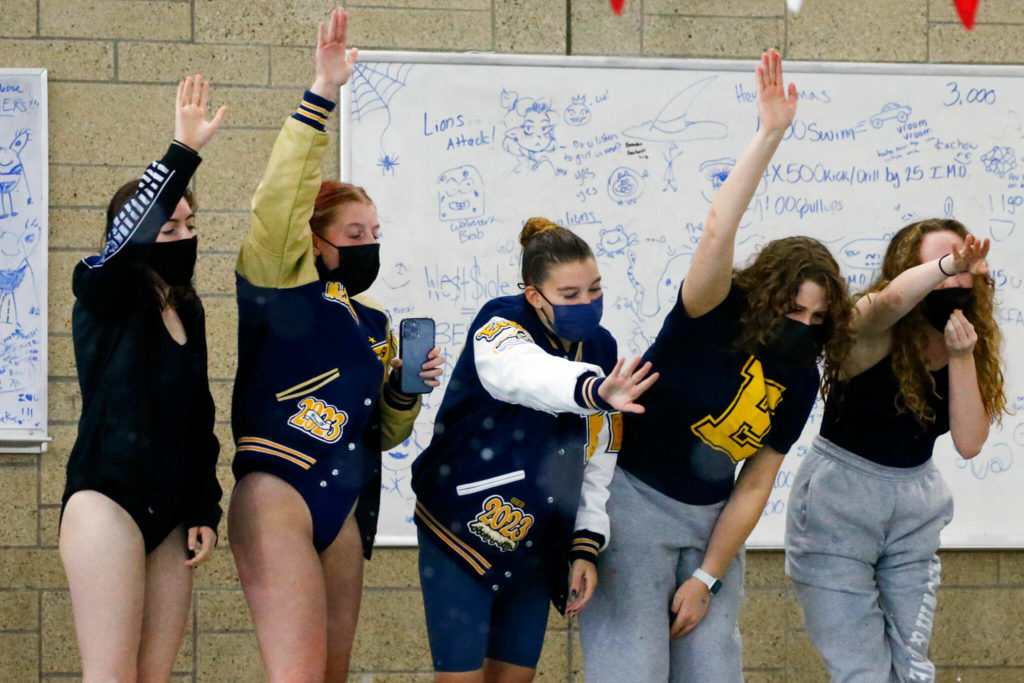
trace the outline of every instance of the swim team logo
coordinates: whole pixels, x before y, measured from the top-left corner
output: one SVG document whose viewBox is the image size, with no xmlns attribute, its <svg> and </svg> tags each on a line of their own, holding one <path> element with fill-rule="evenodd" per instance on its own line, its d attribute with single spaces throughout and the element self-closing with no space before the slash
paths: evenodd
<svg viewBox="0 0 1024 683">
<path fill-rule="evenodd" d="M 494 318 L 478 330 L 475 335 L 475 339 L 494 343 L 494 352 L 498 353 L 512 346 L 525 343 L 532 343 L 532 338 L 526 330 L 519 324 L 515 322 L 498 318 Z"/>
<path fill-rule="evenodd" d="M 709 446 L 729 456 L 735 464 L 752 456 L 764 445 L 764 440 L 771 428 L 772 418 L 778 405 L 782 400 L 785 387 L 775 381 L 765 378 L 762 365 L 752 354 L 741 371 L 743 381 L 731 403 L 717 418 L 708 415 L 691 426 L 691 431 Z"/>
<path fill-rule="evenodd" d="M 307 396 L 298 402 L 299 411 L 288 419 L 288 425 L 326 443 L 335 443 L 341 438 L 344 426 L 348 420 L 347 413 L 312 396 Z"/>
<path fill-rule="evenodd" d="M 512 498 L 511 503 L 504 500 L 501 496 L 493 495 L 484 501 L 482 511 L 468 525 L 468 530 L 486 543 L 496 547 L 503 552 L 510 552 L 516 550 L 519 544 L 527 534 L 534 521 L 534 516 L 524 512 L 523 508 L 525 504 L 517 498 Z"/>
<path fill-rule="evenodd" d="M 346 308 L 353 317 L 358 321 L 358 317 L 351 303 L 349 295 L 346 289 L 340 282 L 331 281 L 326 283 L 325 289 L 322 295 L 324 299 L 341 305 Z"/>
</svg>

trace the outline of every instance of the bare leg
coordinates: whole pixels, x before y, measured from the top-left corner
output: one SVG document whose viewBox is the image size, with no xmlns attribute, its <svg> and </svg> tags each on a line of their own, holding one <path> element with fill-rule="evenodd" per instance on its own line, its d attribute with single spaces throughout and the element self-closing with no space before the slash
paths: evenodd
<svg viewBox="0 0 1024 683">
<path fill-rule="evenodd" d="M 157 547 L 146 558 L 145 594 L 141 642 L 138 655 L 138 681 L 167 681 L 170 677 L 186 626 L 189 613 L 192 593 L 193 570 L 184 564 L 187 558 L 185 529 L 180 525 Z"/>
<path fill-rule="evenodd" d="M 485 679 L 483 669 L 469 672 L 435 672 L 434 683 L 483 683 Z"/>
<path fill-rule="evenodd" d="M 354 509 L 349 515 L 337 537 L 321 555 L 327 598 L 327 663 L 325 680 L 329 683 L 336 681 L 343 683 L 347 680 L 351 654 L 361 600 L 363 572 L 363 550 L 358 525 L 354 516 Z"/>
<path fill-rule="evenodd" d="M 110 498 L 96 491 L 81 491 L 72 495 L 65 508 L 60 531 L 60 554 L 68 577 L 77 638 L 82 659 L 83 681 L 135 681 L 137 660 L 143 620 L 146 558 L 142 534 L 128 513 Z"/>
<path fill-rule="evenodd" d="M 485 659 L 483 672 L 486 683 L 530 683 L 534 678 L 536 671 L 535 669 L 516 665 L 491 659 Z"/>
<path fill-rule="evenodd" d="M 269 474 L 254 471 L 238 481 L 231 498 L 228 518 L 230 543 L 245 596 L 253 618 L 266 675 L 269 681 L 322 681 L 325 673 L 327 617 L 323 569 L 312 542 L 312 523 L 308 507 L 297 491 L 281 479 Z"/>
</svg>

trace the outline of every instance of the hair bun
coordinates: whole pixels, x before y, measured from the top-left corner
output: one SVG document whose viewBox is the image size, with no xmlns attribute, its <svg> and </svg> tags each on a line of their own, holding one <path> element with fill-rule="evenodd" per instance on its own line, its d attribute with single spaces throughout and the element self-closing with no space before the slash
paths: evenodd
<svg viewBox="0 0 1024 683">
<path fill-rule="evenodd" d="M 525 248 L 527 244 L 537 237 L 547 232 L 564 229 L 560 226 L 545 218 L 539 217 L 532 217 L 527 220 L 521 231 L 519 239 L 521 246 Z"/>
</svg>

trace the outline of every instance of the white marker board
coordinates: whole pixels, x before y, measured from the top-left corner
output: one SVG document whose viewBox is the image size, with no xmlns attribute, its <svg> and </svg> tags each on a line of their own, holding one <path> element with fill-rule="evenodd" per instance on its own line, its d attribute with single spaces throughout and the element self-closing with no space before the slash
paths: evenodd
<svg viewBox="0 0 1024 683">
<path fill-rule="evenodd" d="M 0 451 L 41 451 L 47 440 L 47 314 L 48 158 L 47 80 L 45 69 L 0 69 Z"/>
<path fill-rule="evenodd" d="M 527 216 L 543 216 L 578 232 L 594 249 L 605 284 L 604 325 L 617 337 L 621 356 L 642 353 L 655 337 L 687 271 L 714 192 L 757 127 L 753 62 L 532 57 L 365 52 L 344 92 L 342 164 L 344 178 L 363 185 L 377 204 L 382 224 L 382 271 L 370 294 L 387 306 L 395 320 L 422 315 L 437 320 L 437 340 L 447 350 L 450 374 L 477 309 L 493 296 L 516 293 L 520 278 L 518 232 Z M 855 293 L 872 281 L 890 235 L 908 222 L 928 217 L 954 217 L 993 243 L 990 261 L 997 284 L 1009 405 L 1024 408 L 1024 363 L 1014 351 L 1024 342 L 1024 223 L 1024 123 L 1024 70 L 1011 67 L 788 63 L 783 68 L 802 93 L 797 115 L 738 231 L 737 262 L 743 262 L 764 241 L 793 234 L 811 235 L 830 245 Z M 1024 412 L 994 427 L 982 453 L 970 462 L 957 457 L 947 436 L 938 441 L 934 457 L 956 497 L 956 517 L 942 538 L 946 547 L 1024 547 Z M 414 544 L 409 466 L 428 441 L 442 390 L 429 395 L 412 439 L 386 455 L 380 542 L 387 544 Z M 820 403 L 784 464 L 764 515 L 750 539 L 750 547 L 782 547 L 786 502 L 794 473 L 821 421 Z"/>
</svg>

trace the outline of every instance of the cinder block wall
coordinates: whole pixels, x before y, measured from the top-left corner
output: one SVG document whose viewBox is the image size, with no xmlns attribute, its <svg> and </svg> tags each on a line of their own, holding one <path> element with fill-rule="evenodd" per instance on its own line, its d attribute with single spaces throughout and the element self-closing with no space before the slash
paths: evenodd
<svg viewBox="0 0 1024 683">
<path fill-rule="evenodd" d="M 226 126 L 207 150 L 194 184 L 200 204 L 200 289 L 208 310 L 211 373 L 222 442 L 229 445 L 228 409 L 235 358 L 235 314 L 231 267 L 246 221 L 245 211 L 278 127 L 310 80 L 314 21 L 328 14 L 328 0 L 2 0 L 0 7 L 0 67 L 47 67 L 50 85 L 50 409 L 52 445 L 46 455 L 0 455 L 0 681 L 74 680 L 79 666 L 66 583 L 57 550 L 57 522 L 66 461 L 80 408 L 70 336 L 70 275 L 76 260 L 98 248 L 105 203 L 114 189 L 158 154 L 170 140 L 173 84 L 185 73 L 201 72 L 215 83 L 215 103 L 231 106 Z M 351 4 L 351 42 L 361 48 L 751 58 L 772 45 L 794 60 L 1024 63 L 1024 0 L 985 0 L 973 34 L 960 28 L 951 0 L 807 0 L 799 17 L 786 16 L 784 0 L 628 0 L 622 17 L 612 15 L 605 0 L 367 0 Z M 1024 552 L 947 552 L 932 652 L 943 681 L 1024 682 Z M 353 681 L 430 681 L 430 666 L 413 550 L 381 549 L 367 568 L 365 594 L 354 658 Z M 255 637 L 225 542 L 213 562 L 197 571 L 192 619 L 176 667 L 176 681 L 252 681 L 261 679 Z M 802 631 L 800 613 L 777 552 L 750 553 L 743 627 L 748 681 L 825 681 L 822 665 Z M 577 634 L 563 619 L 553 615 L 538 678 L 545 681 L 582 681 Z M 229 451 L 220 468 L 225 489 L 230 490 Z M 328 159 L 325 175 L 337 177 L 337 158 Z"/>
</svg>

